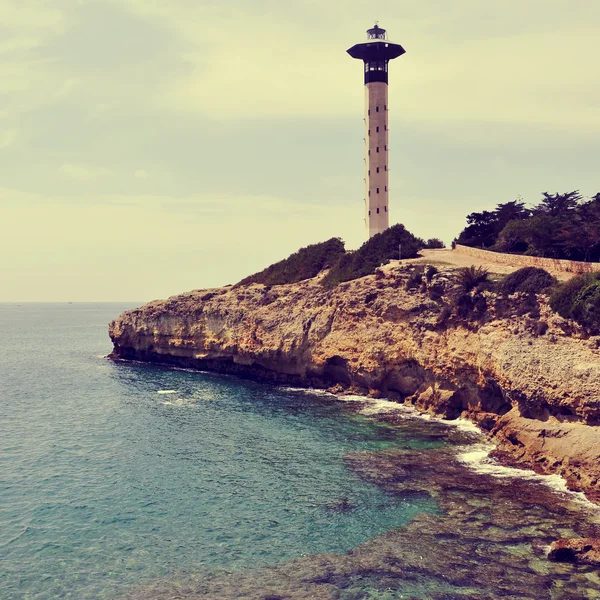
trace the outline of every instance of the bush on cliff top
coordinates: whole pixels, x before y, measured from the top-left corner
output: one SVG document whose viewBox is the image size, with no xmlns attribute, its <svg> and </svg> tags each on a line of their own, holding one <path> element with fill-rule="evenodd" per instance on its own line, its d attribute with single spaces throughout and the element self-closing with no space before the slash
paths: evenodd
<svg viewBox="0 0 600 600">
<path fill-rule="evenodd" d="M 406 230 L 403 225 L 397 224 L 374 236 L 367 241 L 356 251 L 342 255 L 324 278 L 322 284 L 327 287 L 333 287 L 342 282 L 353 280 L 373 273 L 380 266 L 391 259 L 398 259 L 401 245 L 401 254 L 403 259 L 416 257 L 418 252 L 424 245 L 424 241 Z"/>
<path fill-rule="evenodd" d="M 536 293 L 540 293 L 555 284 L 556 280 L 548 272 L 543 269 L 535 267 L 525 267 L 514 272 L 508 275 L 499 285 L 501 293 L 508 295 L 517 292 Z"/>
<path fill-rule="evenodd" d="M 560 285 L 551 295 L 550 302 L 552 309 L 564 317 L 572 319 L 594 332 L 600 331 L 600 273 L 588 273 L 574 278 Z"/>
<path fill-rule="evenodd" d="M 468 293 L 477 288 L 482 284 L 488 281 L 489 274 L 488 270 L 482 267 L 477 267 L 474 265 L 460 269 L 456 274 L 456 284 L 457 290 L 461 293 Z"/>
<path fill-rule="evenodd" d="M 258 283 L 269 285 L 277 285 L 294 283 L 315 277 L 323 270 L 332 266 L 345 252 L 344 242 L 339 238 L 332 238 L 327 241 L 302 248 L 285 259 L 271 265 L 262 271 L 244 278 L 236 286 Z"/>
</svg>

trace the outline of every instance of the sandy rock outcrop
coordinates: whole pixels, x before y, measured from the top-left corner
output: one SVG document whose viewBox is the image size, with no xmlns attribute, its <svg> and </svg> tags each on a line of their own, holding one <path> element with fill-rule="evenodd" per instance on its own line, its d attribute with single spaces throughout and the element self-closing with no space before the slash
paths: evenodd
<svg viewBox="0 0 600 600">
<path fill-rule="evenodd" d="M 110 324 L 115 358 L 140 360 L 236 374 L 257 379 L 379 395 L 408 402 L 422 410 L 452 418 L 462 415 L 474 420 L 498 442 L 497 455 L 505 461 L 565 477 L 571 489 L 586 492 L 590 498 L 600 500 L 600 353 L 596 339 L 588 339 L 572 324 L 552 313 L 542 297 L 515 295 L 504 299 L 487 292 L 465 295 L 460 302 L 449 303 L 452 286 L 451 275 L 442 272 L 411 289 L 411 268 L 387 266 L 374 275 L 342 284 L 331 290 L 324 289 L 318 278 L 296 284 L 268 287 L 259 284 L 190 292 L 128 311 Z"/>
</svg>

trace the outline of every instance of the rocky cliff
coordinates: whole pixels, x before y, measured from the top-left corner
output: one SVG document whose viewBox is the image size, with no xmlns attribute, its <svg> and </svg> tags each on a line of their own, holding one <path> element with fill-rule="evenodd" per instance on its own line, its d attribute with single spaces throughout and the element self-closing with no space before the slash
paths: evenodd
<svg viewBox="0 0 600 600">
<path fill-rule="evenodd" d="M 128 311 L 109 325 L 116 359 L 133 359 L 236 374 L 245 377 L 389 397 L 450 419 L 462 415 L 477 422 L 497 443 L 496 454 L 501 460 L 542 472 L 562 474 L 572 490 L 583 491 L 593 500 L 600 501 L 600 352 L 596 338 L 587 338 L 577 327 L 551 312 L 543 296 L 498 296 L 489 292 L 471 292 L 456 300 L 450 273 L 439 273 L 421 283 L 411 267 L 388 265 L 372 275 L 325 290 L 317 278 L 295 284 L 269 287 L 254 285 L 195 291 Z"/>
</svg>

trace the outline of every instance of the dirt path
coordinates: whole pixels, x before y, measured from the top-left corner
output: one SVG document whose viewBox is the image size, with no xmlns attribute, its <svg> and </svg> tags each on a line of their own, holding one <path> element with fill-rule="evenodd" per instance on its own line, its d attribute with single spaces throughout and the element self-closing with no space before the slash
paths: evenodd
<svg viewBox="0 0 600 600">
<path fill-rule="evenodd" d="M 472 266 L 483 267 L 487 269 L 490 273 L 501 274 L 508 274 L 517 270 L 522 267 L 515 267 L 477 258 L 456 252 L 454 252 L 450 249 L 436 249 L 432 250 L 420 250 L 421 257 L 405 261 L 406 263 L 419 264 L 432 264 L 437 266 L 461 268 Z M 555 271 L 547 269 L 553 276 L 562 281 L 566 281 L 573 277 L 573 273 Z"/>
</svg>

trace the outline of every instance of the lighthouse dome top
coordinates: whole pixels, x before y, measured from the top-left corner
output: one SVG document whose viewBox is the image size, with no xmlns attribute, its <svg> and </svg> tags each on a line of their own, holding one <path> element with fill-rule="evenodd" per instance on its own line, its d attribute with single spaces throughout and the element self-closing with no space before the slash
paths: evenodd
<svg viewBox="0 0 600 600">
<path fill-rule="evenodd" d="M 360 59 L 366 62 L 375 60 L 384 61 L 388 61 L 397 58 L 406 52 L 401 45 L 393 43 L 388 39 L 386 30 L 375 24 L 374 27 L 367 30 L 367 39 L 351 47 L 347 51 L 350 56 L 356 59 Z"/>
<path fill-rule="evenodd" d="M 386 30 L 382 28 L 376 23 L 373 28 L 367 29 L 367 35 L 368 39 L 380 39 L 385 40 L 387 37 Z"/>
</svg>

